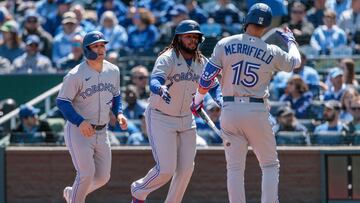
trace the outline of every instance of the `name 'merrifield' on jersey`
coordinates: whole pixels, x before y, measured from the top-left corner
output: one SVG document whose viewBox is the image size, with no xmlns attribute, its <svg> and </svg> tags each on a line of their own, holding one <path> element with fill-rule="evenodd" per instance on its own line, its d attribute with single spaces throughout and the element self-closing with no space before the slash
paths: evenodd
<svg viewBox="0 0 360 203">
<path fill-rule="evenodd" d="M 114 85 L 110 83 L 100 83 L 96 85 L 92 85 L 91 87 L 87 88 L 83 91 L 78 94 L 84 99 L 91 96 L 97 92 L 100 92 L 107 91 L 115 95 L 117 94 L 117 91 Z"/>
<path fill-rule="evenodd" d="M 200 75 L 192 72 L 180 72 L 182 73 L 178 73 L 168 77 L 168 80 L 177 82 L 184 81 L 193 81 L 197 82 L 199 81 Z"/>
<path fill-rule="evenodd" d="M 265 51 L 263 49 L 245 44 L 239 43 L 233 43 L 235 44 L 231 44 L 224 46 L 225 52 L 226 55 L 230 55 L 239 53 L 240 54 L 244 54 L 250 56 L 251 56 L 260 60 L 269 65 L 274 57 L 273 55 L 269 54 Z"/>
</svg>

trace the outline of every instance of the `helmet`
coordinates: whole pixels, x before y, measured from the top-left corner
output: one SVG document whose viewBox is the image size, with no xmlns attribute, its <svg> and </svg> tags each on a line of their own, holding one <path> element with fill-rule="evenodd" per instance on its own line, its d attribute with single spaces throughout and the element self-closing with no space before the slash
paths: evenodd
<svg viewBox="0 0 360 203">
<path fill-rule="evenodd" d="M 97 54 L 90 49 L 89 46 L 96 43 L 101 42 L 108 43 L 107 39 L 106 41 L 104 37 L 104 36 L 101 32 L 97 31 L 91 31 L 86 34 L 83 40 L 83 49 L 85 57 L 90 60 L 94 60 L 97 58 Z"/>
<path fill-rule="evenodd" d="M 267 5 L 263 3 L 257 3 L 253 5 L 252 5 L 249 10 L 248 13 L 245 18 L 245 23 L 244 27 L 247 28 L 245 27 L 249 24 L 253 24 L 260 25 L 266 27 L 268 27 L 271 23 L 272 17 L 272 13 L 271 8 Z"/>
<path fill-rule="evenodd" d="M 175 35 L 182 34 L 187 34 L 191 33 L 200 34 L 202 37 L 203 33 L 200 31 L 200 27 L 199 25 L 196 21 L 190 20 L 182 20 L 177 26 L 175 30 Z"/>
</svg>

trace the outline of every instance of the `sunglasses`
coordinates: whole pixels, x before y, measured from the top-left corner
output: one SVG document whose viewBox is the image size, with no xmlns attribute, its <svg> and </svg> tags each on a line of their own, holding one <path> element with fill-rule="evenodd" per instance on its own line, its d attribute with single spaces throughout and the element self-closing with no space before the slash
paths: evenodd
<svg viewBox="0 0 360 203">
<path fill-rule="evenodd" d="M 351 109 L 355 111 L 356 110 L 360 110 L 360 107 L 351 107 Z"/>
<path fill-rule="evenodd" d="M 148 76 L 137 76 L 136 78 L 136 76 L 133 78 L 141 80 L 148 79 Z"/>
<path fill-rule="evenodd" d="M 303 14 L 305 12 L 303 11 L 298 10 L 295 10 L 291 11 L 292 13 L 297 14 Z"/>
</svg>

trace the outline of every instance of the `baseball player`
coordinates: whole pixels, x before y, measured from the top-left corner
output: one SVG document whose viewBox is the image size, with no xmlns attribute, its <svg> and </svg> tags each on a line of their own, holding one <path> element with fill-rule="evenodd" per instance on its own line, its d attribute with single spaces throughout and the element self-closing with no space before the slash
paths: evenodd
<svg viewBox="0 0 360 203">
<path fill-rule="evenodd" d="M 127 129 L 127 119 L 123 116 L 120 92 L 120 75 L 118 67 L 104 60 L 106 51 L 105 48 L 106 41 L 102 33 L 97 31 L 93 31 L 86 34 L 83 40 L 83 49 L 86 60 L 73 68 L 64 78 L 63 85 L 57 98 L 57 105 L 63 114 L 67 121 L 65 128 L 65 142 L 70 152 L 74 166 L 77 172 L 76 179 L 71 187 L 66 187 L 63 193 L 64 197 L 68 203 L 84 203 L 87 195 L 107 183 L 110 177 L 111 159 L 111 152 L 108 134 L 106 130 L 110 117 L 110 110 L 115 115 L 122 129 Z"/>
<path fill-rule="evenodd" d="M 152 192 L 165 184 L 172 179 L 168 194 L 164 203 L 180 203 L 182 199 L 192 174 L 194 167 L 194 160 L 196 148 L 196 139 L 195 122 L 189 107 L 198 85 L 198 81 L 203 68 L 207 60 L 200 52 L 198 48 L 203 39 L 203 35 L 200 31 L 198 23 L 192 20 L 183 20 L 175 29 L 175 35 L 170 45 L 162 51 L 156 61 L 151 75 L 150 86 L 151 94 L 149 100 L 149 105 L 145 112 L 148 135 L 156 165 L 150 170 L 146 176 L 132 183 L 131 187 L 131 191 L 133 198 L 132 203 L 143 203 L 148 195 Z M 221 105 L 222 99 L 219 83 L 216 80 L 211 86 L 211 94 L 215 100 Z"/>
<path fill-rule="evenodd" d="M 272 12 L 268 5 L 261 3 L 257 3 L 251 7 L 245 19 L 244 29 L 245 33 L 224 38 L 217 43 L 211 57 L 205 67 L 200 79 L 199 86 L 193 102 L 191 108 L 194 115 L 198 115 L 198 110 L 201 110 L 204 95 L 208 90 L 214 79 L 222 71 L 222 78 L 220 83 L 222 91 L 224 104 L 223 105 L 220 120 L 222 137 L 226 138 L 225 148 L 225 152 L 227 164 L 227 184 L 230 203 L 245 203 L 244 174 L 247 150 L 249 145 L 251 145 L 260 165 L 262 172 L 262 192 L 261 203 L 274 203 L 278 201 L 279 163 L 276 148 L 276 144 L 269 113 L 264 101 L 269 96 L 268 89 L 268 85 L 271 79 L 273 71 L 279 71 L 281 70 L 289 72 L 295 68 L 299 67 L 301 61 L 300 54 L 297 48 L 294 36 L 289 29 L 277 32 L 281 38 L 287 43 L 289 49 L 288 53 L 281 50 L 278 46 L 267 44 L 260 39 L 265 29 L 271 24 Z"/>
</svg>

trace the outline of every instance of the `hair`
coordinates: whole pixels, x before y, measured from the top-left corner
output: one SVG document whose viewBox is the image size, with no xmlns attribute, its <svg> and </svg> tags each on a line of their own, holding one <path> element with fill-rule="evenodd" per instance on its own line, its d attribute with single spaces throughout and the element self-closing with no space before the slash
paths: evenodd
<svg viewBox="0 0 360 203">
<path fill-rule="evenodd" d="M 355 79 L 355 64 L 353 59 L 349 58 L 343 58 L 341 62 L 345 64 L 345 66 L 344 68 L 348 69 L 347 70 L 348 74 L 346 78 L 344 78 L 345 80 L 345 84 L 353 84 L 353 82 Z"/>
<path fill-rule="evenodd" d="M 155 24 L 155 18 L 153 14 L 150 10 L 143 8 L 139 8 L 136 13 L 139 15 L 140 19 L 144 24 L 148 25 Z"/>
<path fill-rule="evenodd" d="M 302 94 L 308 91 L 309 91 L 308 85 L 306 84 L 302 78 L 298 75 L 295 75 L 291 77 L 288 81 L 289 84 L 290 82 L 294 83 L 295 87 L 297 91 Z"/>
<path fill-rule="evenodd" d="M 336 12 L 330 9 L 326 9 L 324 12 L 324 17 L 328 16 L 334 19 L 336 19 Z"/>
<path fill-rule="evenodd" d="M 306 9 L 306 8 L 304 4 L 300 1 L 295 1 L 291 7 L 291 9 L 296 8 L 301 8 L 305 13 Z"/>
<path fill-rule="evenodd" d="M 132 77 L 133 76 L 135 72 L 142 72 L 144 70 L 147 74 L 148 75 L 149 75 L 149 71 L 148 70 L 145 66 L 141 65 L 136 65 L 138 66 L 133 67 L 130 72 L 131 72 Z"/>
<path fill-rule="evenodd" d="M 112 11 L 105 11 L 101 16 L 100 20 L 100 24 L 103 25 L 106 18 L 107 19 L 111 19 L 113 22 L 113 26 L 118 25 L 118 23 L 119 23 L 117 18 L 114 12 Z"/>
<path fill-rule="evenodd" d="M 165 52 L 171 49 L 175 49 L 174 50 L 177 56 L 179 56 L 180 52 L 179 36 L 180 35 L 175 35 L 172 41 L 169 46 L 165 47 L 159 54 L 159 56 Z M 196 49 L 195 54 L 194 61 L 198 61 L 200 63 L 204 62 L 201 59 L 204 57 L 199 49 L 197 47 L 197 51 Z M 201 37 L 199 34 L 199 42 L 197 43 L 201 43 Z"/>
</svg>

